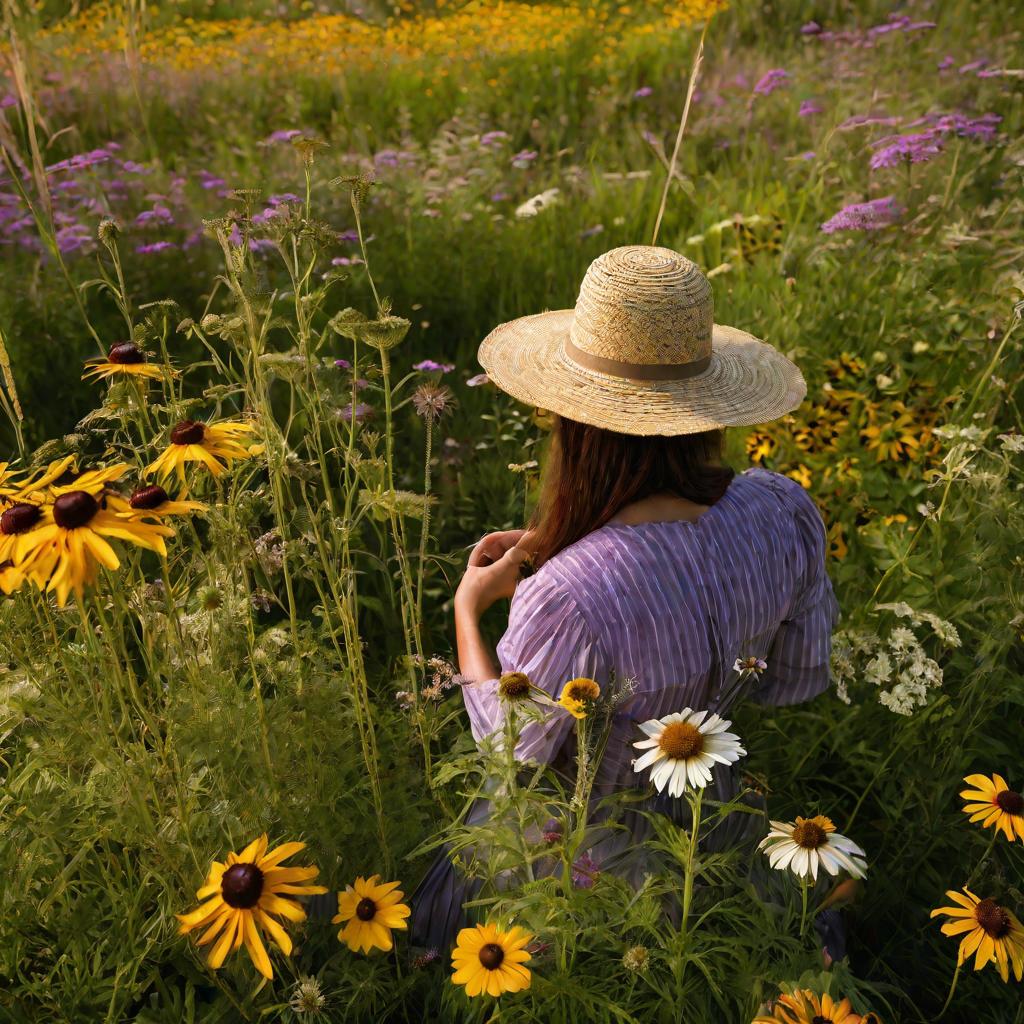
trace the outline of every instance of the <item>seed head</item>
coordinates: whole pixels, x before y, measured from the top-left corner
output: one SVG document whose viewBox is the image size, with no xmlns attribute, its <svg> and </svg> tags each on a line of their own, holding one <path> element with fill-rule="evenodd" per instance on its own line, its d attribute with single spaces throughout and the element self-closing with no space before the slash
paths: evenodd
<svg viewBox="0 0 1024 1024">
<path fill-rule="evenodd" d="M 418 386 L 413 395 L 412 400 L 417 414 L 429 424 L 439 421 L 454 405 L 454 397 L 452 391 L 446 386 L 429 383 Z"/>
</svg>

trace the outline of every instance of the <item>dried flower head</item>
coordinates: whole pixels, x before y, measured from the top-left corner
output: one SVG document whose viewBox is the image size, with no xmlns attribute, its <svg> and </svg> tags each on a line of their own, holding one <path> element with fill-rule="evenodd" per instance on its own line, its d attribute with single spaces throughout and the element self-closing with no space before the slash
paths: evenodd
<svg viewBox="0 0 1024 1024">
<path fill-rule="evenodd" d="M 649 968 L 649 953 L 646 947 L 640 945 L 629 948 L 624 954 L 622 960 L 623 966 L 628 970 L 635 973 L 643 973 Z"/>
<path fill-rule="evenodd" d="M 294 988 L 288 1005 L 294 1013 L 300 1016 L 309 1014 L 318 1016 L 326 1004 L 326 1000 L 323 994 L 318 981 L 315 977 L 306 976 L 299 979 Z"/>
<path fill-rule="evenodd" d="M 454 397 L 452 392 L 447 386 L 430 383 L 426 383 L 417 387 L 412 397 L 412 401 L 417 414 L 430 424 L 437 422 L 454 407 Z"/>
</svg>

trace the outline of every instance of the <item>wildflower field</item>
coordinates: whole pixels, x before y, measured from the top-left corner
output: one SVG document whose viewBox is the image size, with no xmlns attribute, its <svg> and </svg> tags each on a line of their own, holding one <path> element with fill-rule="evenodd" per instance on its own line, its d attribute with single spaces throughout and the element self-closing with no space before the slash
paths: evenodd
<svg viewBox="0 0 1024 1024">
<path fill-rule="evenodd" d="M 1016 3 L 809 0 L 525 3 L 283 3 L 5 0 L 0 87 L 0 592 L 0 1020 L 16 1022 L 454 1021 L 615 1022 L 1024 1022 L 1024 370 L 1021 357 L 1024 301 L 1024 10 Z M 637 788 L 603 809 L 613 817 L 656 787 L 692 809 L 692 830 L 653 815 L 650 870 L 637 889 L 593 857 L 588 781 L 636 681 L 501 679 L 504 726 L 478 748 L 470 734 L 453 649 L 452 598 L 470 548 L 485 532 L 522 527 L 534 504 L 550 420 L 498 393 L 474 361 L 478 341 L 499 321 L 572 304 L 589 261 L 614 246 L 648 242 L 657 241 L 696 260 L 713 282 L 716 319 L 759 335 L 796 360 L 808 381 L 807 401 L 783 421 L 727 433 L 728 463 L 782 472 L 811 493 L 828 527 L 828 566 L 842 613 L 833 648 L 833 690 L 806 704 L 765 710 L 741 702 L 728 723 L 694 708 L 636 728 Z M 462 853 L 476 889 L 454 951 L 411 942 L 416 887 L 441 848 Z M 526 722 L 571 716 L 579 769 L 572 786 L 509 753 Z M 745 798 L 723 806 L 704 793 L 705 757 L 740 768 Z M 719 849 L 700 840 L 753 813 L 761 846 Z M 466 812 L 485 791 L 496 813 L 482 821 Z M 502 606 L 484 622 L 496 641 L 507 618 Z M 764 668 L 738 659 L 740 682 Z M 841 916 L 846 942 L 825 935 Z"/>
</svg>

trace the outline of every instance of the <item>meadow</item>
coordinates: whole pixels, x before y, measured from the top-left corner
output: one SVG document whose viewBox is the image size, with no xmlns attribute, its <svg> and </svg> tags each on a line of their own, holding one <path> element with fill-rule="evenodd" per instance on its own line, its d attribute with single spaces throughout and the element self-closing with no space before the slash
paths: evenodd
<svg viewBox="0 0 1024 1024">
<path fill-rule="evenodd" d="M 621 1022 L 1024 1022 L 1024 768 L 1024 557 L 1022 32 L 1017 5 L 816 1 L 324 4 L 122 0 L 67 5 L 7 1 L 0 83 L 0 431 L 0 1020 L 16 1022 L 452 1021 Z M 484 532 L 522 526 L 536 497 L 550 419 L 499 394 L 474 361 L 478 341 L 499 321 L 572 304 L 587 264 L 608 248 L 651 241 L 665 193 L 658 242 L 694 258 L 714 284 L 716 319 L 756 333 L 799 362 L 809 385 L 806 403 L 782 421 L 727 433 L 728 463 L 784 472 L 813 495 L 829 531 L 829 569 L 843 615 L 833 644 L 834 689 L 803 706 L 735 709 L 745 787 L 765 798 L 772 822 L 823 816 L 866 852 L 866 879 L 809 882 L 757 851 L 711 852 L 666 820 L 656 824 L 656 869 L 637 891 L 588 856 L 587 777 L 622 691 L 603 693 L 576 722 L 581 767 L 575 791 L 470 736 L 453 652 L 452 597 L 469 549 Z M 403 910 L 441 845 L 475 851 L 472 920 L 492 929 L 467 938 L 454 972 L 449 950 L 411 947 Z M 814 919 L 840 907 L 848 929 L 846 957 L 823 961 Z M 506 738 L 535 716 L 568 712 L 508 687 Z M 480 942 L 508 959 L 493 993 L 473 991 Z M 486 789 L 500 811 L 491 823 L 467 823 L 466 809 Z M 749 809 L 703 800 L 703 832 Z M 701 34 L 704 51 L 678 156 L 673 152 Z M 486 620 L 496 641 L 507 608 Z"/>
</svg>

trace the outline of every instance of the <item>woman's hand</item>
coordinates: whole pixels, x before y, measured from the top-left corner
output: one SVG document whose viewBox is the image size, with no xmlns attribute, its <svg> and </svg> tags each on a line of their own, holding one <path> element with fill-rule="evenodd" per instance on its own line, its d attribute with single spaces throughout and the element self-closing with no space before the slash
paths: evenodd
<svg viewBox="0 0 1024 1024">
<path fill-rule="evenodd" d="M 512 597 L 520 576 L 520 567 L 529 554 L 530 533 L 523 530 L 492 532 L 478 542 L 470 554 L 466 570 L 455 596 L 456 609 L 479 618 L 496 600 Z"/>
</svg>

